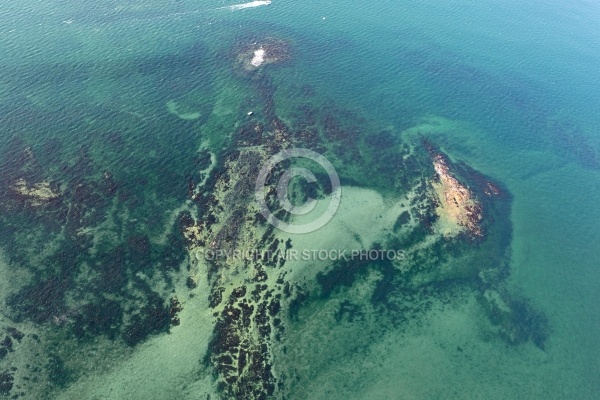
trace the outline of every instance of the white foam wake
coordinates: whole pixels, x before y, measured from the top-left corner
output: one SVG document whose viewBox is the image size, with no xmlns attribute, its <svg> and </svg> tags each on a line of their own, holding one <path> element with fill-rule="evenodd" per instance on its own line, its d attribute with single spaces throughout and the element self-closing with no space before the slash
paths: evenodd
<svg viewBox="0 0 600 400">
<path fill-rule="evenodd" d="M 221 7 L 218 9 L 228 9 L 234 11 L 249 8 L 253 8 L 257 7 L 271 4 L 271 0 L 256 0 L 258 1 L 253 1 L 251 2 L 233 5 L 225 7 Z"/>
</svg>

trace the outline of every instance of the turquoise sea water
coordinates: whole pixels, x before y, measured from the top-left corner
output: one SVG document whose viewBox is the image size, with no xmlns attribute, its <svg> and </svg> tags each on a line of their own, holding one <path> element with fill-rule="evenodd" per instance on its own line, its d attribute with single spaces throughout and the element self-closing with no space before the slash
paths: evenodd
<svg viewBox="0 0 600 400">
<path fill-rule="evenodd" d="M 594 399 L 600 397 L 600 255 L 597 250 L 600 239 L 600 111 L 600 78 L 600 6 L 593 2 L 435 1 L 322 2 L 274 0 L 271 5 L 236 11 L 218 9 L 234 2 L 183 1 L 149 2 L 124 1 L 43 3 L 24 1 L 0 9 L 0 151 L 10 149 L 17 137 L 33 149 L 50 176 L 69 176 L 74 185 L 109 171 L 117 182 L 127 182 L 127 216 L 115 209 L 105 237 L 123 241 L 131 234 L 167 237 L 178 209 L 186 201 L 186 179 L 197 170 L 196 152 L 209 137 L 211 151 L 219 151 L 239 109 L 252 110 L 261 99 L 250 88 L 232 77 L 229 55 L 235 43 L 253 35 L 283 37 L 292 42 L 294 62 L 270 71 L 276 88 L 275 103 L 282 120 L 291 120 L 301 92 L 310 85 L 314 102 L 348 109 L 405 138 L 420 134 L 434 142 L 455 161 L 462 161 L 504 185 L 512 193 L 510 275 L 506 285 L 523 296 L 548 317 L 551 333 L 544 349 L 500 344 L 480 333 L 480 321 L 468 300 L 433 316 L 405 337 L 391 330 L 356 345 L 342 333 L 334 356 L 317 343 L 331 343 L 319 324 L 318 306 L 304 313 L 317 316 L 295 327 L 309 338 L 291 331 L 290 363 L 298 363 L 297 382 L 286 398 L 504 398 Z M 97 378 L 84 360 L 71 363 L 82 373 L 55 368 L 57 385 L 34 384 L 38 393 L 89 398 L 114 379 L 115 392 L 99 398 L 141 398 L 144 384 L 136 379 L 117 381 L 112 373 L 133 358 L 149 380 L 161 379 L 151 358 L 132 355 L 143 350 L 129 349 L 123 360 L 115 356 Z M 61 267 L 35 264 L 35 256 L 53 247 L 32 229 L 2 244 L 7 267 L 29 256 L 33 277 Z M 153 392 L 159 398 L 193 398 L 204 390 L 192 364 L 203 358 L 200 350 L 187 368 Z M 174 116 L 166 106 L 170 100 L 200 115 L 192 122 Z M 25 284 L 30 275 L 1 267 L 11 285 Z M 49 357 L 69 359 L 71 348 L 53 348 Z M 83 147 L 90 157 L 89 174 L 79 167 Z M 163 260 L 170 246 L 153 249 L 152 261 Z M 37 325 L 25 318 L 21 329 L 35 331 Z M 79 268 L 89 261 L 78 259 L 72 268 Z M 32 248 L 18 248 L 28 237 Z M 60 327 L 49 319 L 40 326 Z M 110 346 L 100 341 L 92 351 Z M 0 358 L 0 372 L 10 369 Z M 11 317 L 3 304 L 3 321 Z M 166 360 L 163 368 L 179 370 Z M 61 163 L 73 168 L 68 173 L 61 169 Z M 17 350 L 24 356 L 37 350 Z"/>
</svg>

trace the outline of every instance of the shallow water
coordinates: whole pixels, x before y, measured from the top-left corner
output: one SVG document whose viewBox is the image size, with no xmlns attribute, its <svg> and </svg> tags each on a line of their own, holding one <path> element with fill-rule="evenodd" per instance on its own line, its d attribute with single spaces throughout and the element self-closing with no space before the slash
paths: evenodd
<svg viewBox="0 0 600 400">
<path fill-rule="evenodd" d="M 210 357 L 215 335 L 213 309 L 208 299 L 218 274 L 206 274 L 188 252 L 180 231 L 180 212 L 189 211 L 194 217 L 206 211 L 190 200 L 190 181 L 206 183 L 208 192 L 220 193 L 211 174 L 235 147 L 234 135 L 253 113 L 266 124 L 269 109 L 295 132 L 321 124 L 326 112 L 338 119 L 343 140 L 317 139 L 315 151 L 327 154 L 343 179 L 342 204 L 334 220 L 322 230 L 292 240 L 296 249 L 346 249 L 378 247 L 395 235 L 394 221 L 408 203 L 403 186 L 393 186 L 401 173 L 411 178 L 434 173 L 418 160 L 401 170 L 390 152 L 400 141 L 416 149 L 423 138 L 437 145 L 456 165 L 467 164 L 507 190 L 511 204 L 499 206 L 489 240 L 477 248 L 461 243 L 422 255 L 418 262 L 424 280 L 456 270 L 506 265 L 509 273 L 497 284 L 545 316 L 551 331 L 542 347 L 530 342 L 508 343 L 495 334 L 495 324 L 481 304 L 479 286 L 462 277 L 442 282 L 429 292 L 402 293 L 402 272 L 383 263 L 337 270 L 324 260 L 287 262 L 287 281 L 302 288 L 291 298 L 283 335 L 269 345 L 279 386 L 273 398 L 597 398 L 600 393 L 600 315 L 596 307 L 600 298 L 599 209 L 600 179 L 600 80 L 596 79 L 600 56 L 600 7 L 592 2 L 567 3 L 431 1 L 339 3 L 274 1 L 269 5 L 232 11 L 235 2 L 64 2 L 49 4 L 23 1 L 0 10 L 0 128 L 1 182 L 6 193 L 19 177 L 56 182 L 65 200 L 48 210 L 2 197 L 1 288 L 0 327 L 13 342 L 0 359 L 0 392 L 22 394 L 22 398 L 172 398 L 227 397 Z M 235 57 L 243 45 L 268 38 L 284 39 L 291 49 L 291 61 L 262 67 L 254 76 L 241 73 Z M 165 310 L 174 294 L 183 304 L 179 324 L 164 329 Z M 224 273 L 227 285 L 251 280 L 242 269 Z M 192 291 L 185 283 L 194 272 L 200 278 Z M 15 327 L 26 335 L 18 341 L 7 328 Z M 135 315 L 150 315 L 142 324 Z M 528 325 L 527 314 L 516 324 Z M 275 288 L 275 273 L 267 283 Z"/>
</svg>

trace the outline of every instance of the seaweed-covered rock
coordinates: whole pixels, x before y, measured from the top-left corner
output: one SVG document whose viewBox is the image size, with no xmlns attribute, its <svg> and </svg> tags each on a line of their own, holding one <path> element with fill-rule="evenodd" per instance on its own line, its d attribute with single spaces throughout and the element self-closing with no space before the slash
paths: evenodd
<svg viewBox="0 0 600 400">
<path fill-rule="evenodd" d="M 11 373 L 10 373 L 6 371 L 1 373 L 0 374 L 0 394 L 5 395 L 9 395 L 13 387 L 14 377 Z"/>
</svg>

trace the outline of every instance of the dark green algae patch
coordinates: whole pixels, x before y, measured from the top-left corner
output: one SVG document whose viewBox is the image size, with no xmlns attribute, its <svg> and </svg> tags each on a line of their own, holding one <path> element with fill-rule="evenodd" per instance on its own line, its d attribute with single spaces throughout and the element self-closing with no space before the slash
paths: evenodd
<svg viewBox="0 0 600 400">
<path fill-rule="evenodd" d="M 100 334 L 113 338 L 120 336 L 130 345 L 138 343 L 151 333 L 168 329 L 168 319 L 161 298 L 144 280 L 135 275 L 139 272 L 155 270 L 169 282 L 169 271 L 178 271 L 186 258 L 183 241 L 177 231 L 172 229 L 164 245 L 153 244 L 147 235 L 125 221 L 122 226 L 110 227 L 108 219 L 128 208 L 126 189 L 119 188 L 128 185 L 118 182 L 108 170 L 98 176 L 98 167 L 84 149 L 74 164 L 60 167 L 68 178 L 66 182 L 51 180 L 60 192 L 59 198 L 31 205 L 31 199 L 18 194 L 13 189 L 15 178 L 37 183 L 41 179 L 45 168 L 38 163 L 34 151 L 16 141 L 6 152 L 3 158 L 5 164 L 2 168 L 2 228 L 4 232 L 14 232 L 14 235 L 3 235 L 3 243 L 12 266 L 29 269 L 33 274 L 32 281 L 7 298 L 11 318 L 16 322 L 27 320 L 40 324 L 57 321 L 69 326 L 73 335 L 79 339 Z M 85 233 L 89 230 L 113 228 L 118 240 L 108 237 L 93 241 L 93 236 Z M 35 263 L 36 257 L 30 254 L 45 248 L 51 240 L 49 254 Z M 27 233 L 28 242 L 20 241 Z M 130 305 L 126 308 L 121 304 L 127 301 Z"/>
</svg>

